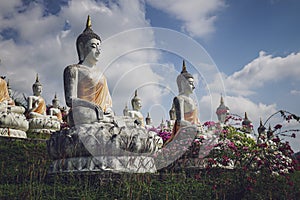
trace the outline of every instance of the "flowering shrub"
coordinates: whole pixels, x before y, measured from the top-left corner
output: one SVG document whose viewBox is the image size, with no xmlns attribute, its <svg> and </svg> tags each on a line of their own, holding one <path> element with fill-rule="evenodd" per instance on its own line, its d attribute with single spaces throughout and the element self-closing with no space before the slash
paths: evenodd
<svg viewBox="0 0 300 200">
<path fill-rule="evenodd" d="M 157 133 L 163 140 L 164 143 L 171 137 L 172 131 L 167 131 L 169 130 L 165 129 L 159 127 L 155 128 L 156 127 L 152 127 L 148 129 L 148 131 L 152 131 Z"/>
<path fill-rule="evenodd" d="M 299 154 L 295 154 L 293 158 L 293 152 L 288 142 L 285 142 L 282 136 L 296 137 L 296 133 L 299 129 L 284 130 L 282 124 L 276 124 L 272 129 L 271 127 L 267 130 L 262 124 L 258 129 L 258 136 L 256 139 L 248 133 L 241 125 L 241 118 L 236 116 L 229 116 L 227 120 L 230 124 L 225 124 L 220 133 L 219 141 L 210 152 L 210 153 L 205 159 L 207 173 L 213 174 L 211 186 L 221 194 L 223 189 L 228 192 L 228 185 L 236 184 L 235 192 L 239 198 L 244 197 L 247 193 L 263 187 L 272 187 L 276 190 L 276 184 L 284 184 L 288 187 L 293 187 L 294 183 L 290 178 L 290 174 L 295 171 L 297 159 L 295 157 Z M 271 116 L 265 123 L 273 116 L 278 113 L 288 122 L 292 120 L 299 122 L 299 117 L 285 111 L 279 111 Z M 232 173 L 230 171 L 214 171 L 217 169 L 228 169 L 232 169 Z M 279 179 L 278 176 L 283 177 L 283 179 Z"/>
</svg>

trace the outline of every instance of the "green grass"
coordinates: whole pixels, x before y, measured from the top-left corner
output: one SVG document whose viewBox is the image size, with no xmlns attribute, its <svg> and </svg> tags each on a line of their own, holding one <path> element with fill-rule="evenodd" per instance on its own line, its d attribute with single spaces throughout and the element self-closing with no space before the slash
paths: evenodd
<svg viewBox="0 0 300 200">
<path fill-rule="evenodd" d="M 42 140 L 24 140 L 0 138 L 0 199 L 188 199 L 291 199 L 296 199 L 300 194 L 300 172 L 292 173 L 288 181 L 294 184 L 292 186 L 288 185 L 284 177 L 272 177 L 266 176 L 260 177 L 251 189 L 245 190 L 241 187 L 244 182 L 239 181 L 240 179 L 239 173 L 232 171 L 197 171 L 191 172 L 185 171 L 174 173 L 168 172 L 153 174 L 132 174 L 96 173 L 80 173 L 82 174 L 69 173 L 54 175 L 49 175 L 47 172 L 51 162 L 46 151 L 46 142 Z"/>
</svg>

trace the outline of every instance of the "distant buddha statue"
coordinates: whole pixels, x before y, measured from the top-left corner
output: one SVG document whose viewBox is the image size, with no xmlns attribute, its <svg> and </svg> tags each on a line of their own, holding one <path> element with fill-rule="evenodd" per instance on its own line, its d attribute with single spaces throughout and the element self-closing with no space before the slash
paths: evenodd
<svg viewBox="0 0 300 200">
<path fill-rule="evenodd" d="M 114 115 L 112 109 L 112 101 L 105 76 L 101 74 L 96 73 L 95 68 L 100 55 L 101 38 L 91 29 L 91 21 L 89 15 L 88 17 L 85 30 L 78 36 L 76 43 L 77 51 L 80 63 L 67 66 L 64 71 L 64 87 L 66 103 L 71 109 L 69 115 L 69 120 L 71 127 L 75 124 L 81 124 L 97 122 L 100 120 L 110 121 L 110 118 Z"/>
<path fill-rule="evenodd" d="M 169 129 L 173 129 L 174 123 L 175 125 L 176 116 L 176 112 L 174 104 L 172 104 L 172 106 L 170 110 L 169 111 L 169 118 L 170 118 L 167 122 L 167 124 Z"/>
<path fill-rule="evenodd" d="M 46 105 L 45 101 L 41 95 L 42 91 L 42 85 L 39 80 L 38 74 L 37 73 L 35 82 L 32 86 L 33 91 L 33 95 L 28 97 L 27 99 L 28 103 L 27 114 L 28 112 L 29 126 L 29 132 L 34 132 L 39 133 L 43 132 L 45 133 L 49 133 L 60 129 L 60 124 L 57 117 L 53 116 L 47 115 L 46 110 Z"/>
<path fill-rule="evenodd" d="M 2 78 L 0 78 L 0 103 L 1 103 L 0 105 L 3 105 L 4 101 L 6 104 L 10 98 L 7 87 L 7 85 L 6 81 Z"/>
<path fill-rule="evenodd" d="M 146 123 L 147 126 L 151 126 L 152 122 L 152 120 L 150 116 L 150 114 L 148 111 L 147 116 L 145 119 Z"/>
<path fill-rule="evenodd" d="M 6 83 L 6 81 L 4 79 L 0 78 L 0 111 L 7 111 L 7 108 L 10 112 L 22 114 L 25 112 L 25 108 L 21 106 L 16 106 L 14 101 L 11 97 L 11 90 L 9 86 L 9 82 Z"/>
<path fill-rule="evenodd" d="M 27 121 L 25 116 L 23 113 L 25 112 L 25 108 L 21 106 L 16 106 L 14 101 L 10 96 L 11 92 L 9 86 L 9 85 L 4 79 L 0 78 L 0 136 L 25 138 L 27 137 L 25 131 L 29 130 L 28 129 L 28 121 Z"/>
<path fill-rule="evenodd" d="M 194 125 L 198 127 L 201 127 L 200 120 L 199 122 L 198 115 L 198 109 L 195 102 L 194 101 L 190 96 L 195 88 L 194 84 L 194 80 L 193 76 L 189 73 L 188 73 L 185 65 L 185 61 L 183 61 L 183 65 L 181 73 L 178 75 L 177 80 L 177 84 L 179 92 L 179 95 L 174 98 L 173 103 L 175 110 L 176 114 L 176 118 L 171 137 L 167 142 L 167 143 L 173 140 L 174 137 L 180 129 L 181 127 L 185 127 L 190 125 Z"/>
<path fill-rule="evenodd" d="M 42 84 L 39 82 L 39 78 L 37 73 L 35 83 L 32 85 L 33 95 L 28 97 L 28 108 L 29 118 L 45 118 L 46 116 L 46 105 L 45 101 L 41 95 L 42 91 Z"/>
<path fill-rule="evenodd" d="M 62 114 L 61 110 L 59 106 L 59 101 L 56 94 L 55 93 L 54 99 L 52 101 L 52 105 L 49 110 L 49 115 L 52 116 L 56 116 L 59 121 L 61 122 L 62 120 Z"/>
<path fill-rule="evenodd" d="M 143 127 L 145 126 L 144 122 L 144 118 L 141 112 L 140 111 L 141 107 L 142 107 L 141 103 L 141 99 L 137 96 L 137 90 L 135 90 L 135 94 L 131 101 L 132 107 L 133 110 L 127 111 L 129 112 L 129 116 L 136 120 L 137 121 L 135 122 Z"/>
<path fill-rule="evenodd" d="M 123 110 L 123 116 L 129 116 L 129 112 L 127 111 L 129 111 L 128 108 L 127 104 L 126 104 L 124 109 Z"/>
</svg>

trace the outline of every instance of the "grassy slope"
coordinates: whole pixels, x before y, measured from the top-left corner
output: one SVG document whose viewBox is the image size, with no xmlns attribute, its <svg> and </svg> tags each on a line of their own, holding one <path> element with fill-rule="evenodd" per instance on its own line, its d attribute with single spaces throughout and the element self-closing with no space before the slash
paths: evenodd
<svg viewBox="0 0 300 200">
<path fill-rule="evenodd" d="M 237 193 L 238 184 L 234 185 L 234 180 L 232 174 L 227 174 L 231 183 L 230 187 L 214 189 L 214 185 L 221 180 L 213 174 L 199 174 L 201 178 L 197 179 L 188 176 L 183 172 L 179 174 L 174 174 L 170 173 L 166 174 L 113 174 L 109 173 L 87 174 L 65 174 L 53 176 L 47 175 L 47 171 L 51 162 L 47 154 L 45 141 L 35 141 L 15 140 L 0 138 L 0 199 L 185 199 L 188 197 L 191 199 L 240 199 Z M 294 200 L 300 193 L 300 173 L 294 173 L 291 178 L 294 184 L 292 187 L 284 186 L 282 180 L 274 180 L 278 183 L 269 184 L 261 183 L 252 191 L 247 192 L 242 196 L 246 199 L 250 198 L 253 199 L 276 199 L 288 196 Z"/>
</svg>

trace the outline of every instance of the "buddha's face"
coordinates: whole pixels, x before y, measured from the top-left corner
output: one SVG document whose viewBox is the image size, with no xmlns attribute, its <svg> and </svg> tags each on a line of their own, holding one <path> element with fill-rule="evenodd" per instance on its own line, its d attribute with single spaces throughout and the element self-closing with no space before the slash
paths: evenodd
<svg viewBox="0 0 300 200">
<path fill-rule="evenodd" d="M 59 106 L 59 102 L 57 101 L 53 101 L 52 103 L 54 108 L 58 108 Z"/>
<path fill-rule="evenodd" d="M 187 82 L 188 80 L 188 90 L 192 93 L 195 88 L 194 83 L 194 79 L 192 78 L 188 78 Z"/>
<path fill-rule="evenodd" d="M 90 63 L 95 63 L 99 60 L 100 54 L 100 44 L 101 44 L 100 40 L 99 40 L 95 38 L 94 38 L 90 40 L 86 43 L 84 50 L 85 48 L 85 58 L 84 60 L 89 62 Z"/>
<path fill-rule="evenodd" d="M 33 88 L 33 92 L 35 96 L 40 96 L 40 95 L 42 92 L 42 86 L 36 86 Z"/>
<path fill-rule="evenodd" d="M 139 110 L 141 109 L 142 105 L 141 104 L 141 100 L 136 100 L 135 102 L 134 100 L 133 106 L 134 104 L 133 109 L 138 111 Z"/>
</svg>

